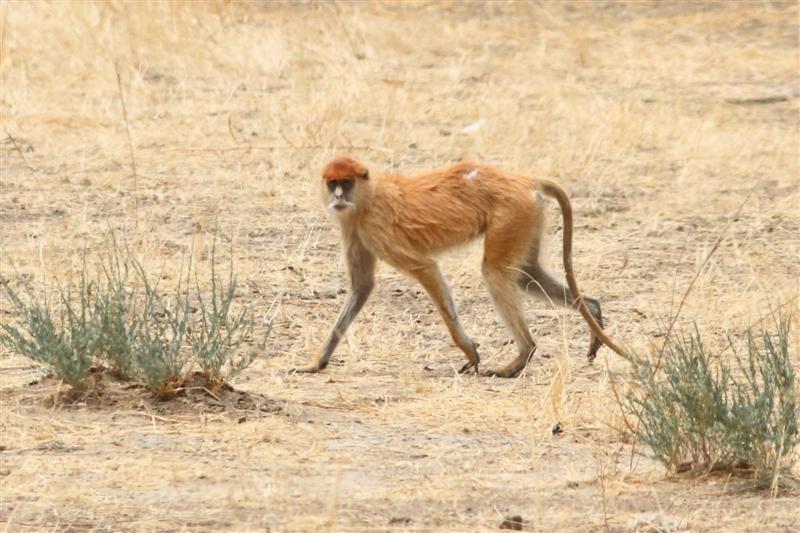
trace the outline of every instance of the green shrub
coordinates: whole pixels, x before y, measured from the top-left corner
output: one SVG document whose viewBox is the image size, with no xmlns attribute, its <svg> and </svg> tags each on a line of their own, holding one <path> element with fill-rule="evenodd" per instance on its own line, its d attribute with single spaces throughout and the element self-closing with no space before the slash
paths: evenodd
<svg viewBox="0 0 800 533">
<path fill-rule="evenodd" d="M 186 295 L 182 293 L 180 284 L 172 298 L 159 293 L 157 285 L 151 285 L 144 270 L 139 263 L 134 261 L 134 267 L 143 288 L 143 303 L 136 313 L 131 313 L 128 333 L 130 340 L 136 377 L 159 395 L 166 398 L 172 396 L 174 389 L 180 384 L 191 357 L 184 348 L 190 321 L 190 308 Z"/>
<path fill-rule="evenodd" d="M 217 276 L 215 246 L 211 254 L 211 295 L 202 292 L 196 272 L 192 283 L 191 257 L 179 274 L 177 289 L 164 292 L 151 278 L 129 248 L 120 246 L 112 233 L 108 253 L 101 258 L 101 270 L 93 283 L 87 283 L 85 260 L 78 292 L 61 291 L 58 310 L 55 314 L 48 305 L 46 298 L 37 298 L 27 285 L 23 296 L 4 280 L 3 285 L 17 316 L 14 324 L 2 324 L 0 341 L 13 350 L 49 367 L 55 375 L 76 389 L 82 389 L 92 366 L 103 363 L 122 377 L 139 381 L 161 397 L 170 397 L 180 385 L 192 364 L 197 364 L 213 389 L 245 368 L 253 359 L 253 353 L 241 354 L 241 345 L 250 338 L 254 328 L 253 313 L 246 307 L 237 310 L 233 304 L 236 284 L 232 269 L 226 284 Z"/>
<path fill-rule="evenodd" d="M 790 320 L 779 315 L 775 320 L 775 331 L 762 330 L 757 338 L 749 327 L 739 348 L 733 339 L 729 339 L 735 366 L 709 354 L 696 327 L 690 332 L 677 333 L 669 337 L 660 363 L 650 362 L 635 366 L 632 373 L 633 387 L 622 399 L 623 412 L 635 421 L 629 425 L 637 439 L 647 445 L 656 457 L 672 472 L 725 470 L 749 472 L 758 486 L 776 488 L 780 477 L 791 466 L 794 448 L 800 440 L 797 421 L 798 393 L 791 361 L 789 340 Z"/>
<path fill-rule="evenodd" d="M 127 259 L 131 254 L 121 257 L 118 245 L 112 235 L 113 245 L 110 249 L 111 253 L 101 263 L 102 272 L 98 278 L 93 300 L 93 312 L 98 328 L 98 336 L 97 351 L 102 360 L 118 373 L 122 378 L 129 379 L 133 377 L 136 371 L 132 322 L 137 313 L 134 303 L 138 300 L 137 286 L 131 283 L 131 272 L 132 268 Z"/>
<path fill-rule="evenodd" d="M 48 367 L 66 383 L 78 391 L 84 389 L 92 364 L 96 341 L 96 332 L 91 317 L 85 282 L 85 277 L 81 279 L 79 304 L 73 303 L 69 289 L 60 291 L 57 319 L 55 319 L 46 297 L 36 298 L 31 287 L 25 284 L 24 288 L 29 304 L 23 301 L 7 280 L 3 279 L 2 284 L 12 303 L 13 309 L 17 316 L 17 324 L 5 323 L 0 326 L 0 341 L 11 349 L 27 357 Z"/>
<path fill-rule="evenodd" d="M 211 266 L 211 284 L 210 299 L 204 298 L 195 278 L 196 293 L 199 310 L 199 318 L 193 325 L 189 332 L 189 341 L 201 370 L 213 384 L 221 384 L 226 377 L 230 378 L 248 366 L 253 358 L 253 353 L 238 354 L 237 350 L 244 341 L 249 338 L 253 330 L 254 322 L 248 309 L 241 309 L 238 313 L 232 312 L 231 307 L 235 294 L 236 280 L 231 269 L 227 284 L 223 284 L 217 275 L 213 260 Z M 214 247 L 211 252 L 214 257 Z"/>
</svg>

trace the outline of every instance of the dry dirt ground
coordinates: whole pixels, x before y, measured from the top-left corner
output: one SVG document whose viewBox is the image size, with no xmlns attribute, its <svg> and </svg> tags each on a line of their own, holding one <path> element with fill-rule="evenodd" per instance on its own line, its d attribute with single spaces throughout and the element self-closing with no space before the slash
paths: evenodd
<svg viewBox="0 0 800 533">
<path fill-rule="evenodd" d="M 319 169 L 335 153 L 348 152 L 368 162 L 373 170 L 413 172 L 469 158 L 558 180 L 571 192 L 576 216 L 575 267 L 582 290 L 602 300 L 611 335 L 646 354 L 721 233 L 724 237 L 685 301 L 678 325 L 697 322 L 713 350 L 722 351 L 726 332 L 737 332 L 767 315 L 771 304 L 797 310 L 800 225 L 798 102 L 800 88 L 797 2 L 490 3 L 139 3 L 3 2 L 1 15 L 2 135 L 2 276 L 45 288 L 78 272 L 83 252 L 98 258 L 110 227 L 125 234 L 146 263 L 171 278 L 192 245 L 201 266 L 215 227 L 240 279 L 240 300 L 276 322 L 264 352 L 233 384 L 247 400 L 218 403 L 189 397 L 165 404 L 108 382 L 99 398 L 71 404 L 58 399 L 59 385 L 24 357 L 0 351 L 0 523 L 5 530 L 336 530 L 488 531 L 517 514 L 527 530 L 703 531 L 718 530 L 797 531 L 800 527 L 800 498 L 795 491 L 771 497 L 729 477 L 673 478 L 614 431 L 621 425 L 607 370 L 625 372 L 625 363 L 605 349 L 593 366 L 583 359 L 587 330 L 578 316 L 535 301 L 526 303 L 530 326 L 546 359 L 537 357 L 517 380 L 456 375 L 463 359 L 418 285 L 383 267 L 375 293 L 326 373 L 287 377 L 284 370 L 310 361 L 343 303 L 346 281 L 335 228 L 318 204 Z M 485 366 L 498 367 L 515 355 L 508 332 L 497 320 L 481 280 L 479 242 L 442 258 L 467 330 L 480 343 Z M 551 205 L 549 265 L 559 273 L 559 211 Z M 126 128 L 115 66 L 126 105 Z M 12 320 L 6 299 L 1 320 Z"/>
</svg>

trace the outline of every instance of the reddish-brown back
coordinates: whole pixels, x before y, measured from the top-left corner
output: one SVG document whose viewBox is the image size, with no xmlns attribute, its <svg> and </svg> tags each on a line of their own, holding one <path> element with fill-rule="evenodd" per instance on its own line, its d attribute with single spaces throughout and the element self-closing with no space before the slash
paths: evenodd
<svg viewBox="0 0 800 533">
<path fill-rule="evenodd" d="M 327 182 L 332 182 L 344 180 L 359 179 L 368 179 L 368 172 L 365 166 L 348 156 L 344 155 L 335 158 L 324 167 L 323 172 L 323 179 Z"/>
</svg>

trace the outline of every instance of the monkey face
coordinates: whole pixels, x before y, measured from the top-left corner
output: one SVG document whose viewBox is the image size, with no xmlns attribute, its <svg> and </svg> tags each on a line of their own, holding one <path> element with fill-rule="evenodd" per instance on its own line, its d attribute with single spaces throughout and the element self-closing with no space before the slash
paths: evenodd
<svg viewBox="0 0 800 533">
<path fill-rule="evenodd" d="M 362 164 L 347 156 L 339 156 L 327 164 L 323 170 L 322 176 L 324 187 L 323 191 L 326 205 L 328 209 L 340 217 L 349 214 L 356 210 L 358 190 L 365 187 L 361 184 L 370 178 L 368 171 Z"/>
<path fill-rule="evenodd" d="M 327 202 L 328 209 L 338 215 L 342 215 L 353 211 L 356 205 L 354 196 L 356 185 L 355 180 L 351 179 L 344 179 L 342 180 L 330 181 L 326 182 L 327 194 Z"/>
</svg>

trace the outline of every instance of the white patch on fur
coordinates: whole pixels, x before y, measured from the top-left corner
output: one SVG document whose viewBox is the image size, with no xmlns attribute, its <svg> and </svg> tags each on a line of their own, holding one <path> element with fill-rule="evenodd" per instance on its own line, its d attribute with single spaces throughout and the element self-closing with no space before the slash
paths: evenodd
<svg viewBox="0 0 800 533">
<path fill-rule="evenodd" d="M 468 125 L 461 130 L 462 133 L 467 134 L 473 133 L 479 130 L 483 125 L 486 121 L 482 117 L 482 119 Z"/>
<path fill-rule="evenodd" d="M 478 170 L 473 168 L 468 170 L 467 170 L 462 173 L 462 177 L 467 180 L 471 181 L 475 179 L 476 178 L 478 174 Z"/>
<path fill-rule="evenodd" d="M 336 197 L 340 197 L 342 195 L 343 191 L 341 186 L 337 186 L 334 192 L 334 193 Z"/>
</svg>

